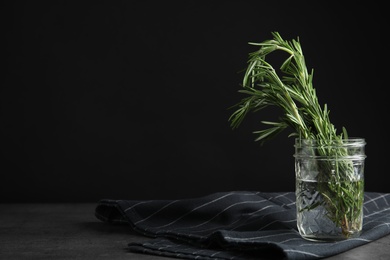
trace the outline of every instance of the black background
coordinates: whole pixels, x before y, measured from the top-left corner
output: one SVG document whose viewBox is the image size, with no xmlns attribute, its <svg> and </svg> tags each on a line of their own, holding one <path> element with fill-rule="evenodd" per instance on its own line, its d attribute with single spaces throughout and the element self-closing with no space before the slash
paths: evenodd
<svg viewBox="0 0 390 260">
<path fill-rule="evenodd" d="M 261 128 L 260 120 L 275 119 L 277 112 L 272 109 L 249 116 L 239 129 L 231 130 L 228 119 L 233 110 L 227 109 L 240 100 L 239 87 L 249 52 L 256 50 L 247 42 L 258 42 L 271 38 L 271 31 L 278 31 L 285 40 L 299 37 L 309 69 L 314 68 L 314 83 L 320 103 L 329 105 L 331 120 L 339 131 L 345 125 L 350 136 L 363 137 L 367 140 L 365 175 L 367 191 L 389 192 L 387 118 L 388 64 L 386 7 L 364 3 L 341 7 L 337 2 L 287 1 L 241 1 L 9 1 L 2 4 L 4 34 L 6 46 L 3 50 L 5 69 L 2 77 L 1 98 L 1 165 L 0 198 L 1 202 L 93 202 L 103 198 L 118 199 L 169 199 L 202 196 L 213 192 L 233 190 L 294 191 L 293 139 L 288 137 L 290 129 L 260 147 L 252 132 Z"/>
</svg>

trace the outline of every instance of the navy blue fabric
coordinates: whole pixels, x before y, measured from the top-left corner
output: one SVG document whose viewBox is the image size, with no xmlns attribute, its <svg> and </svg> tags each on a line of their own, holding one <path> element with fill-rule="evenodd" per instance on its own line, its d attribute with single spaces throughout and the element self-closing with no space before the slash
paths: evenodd
<svg viewBox="0 0 390 260">
<path fill-rule="evenodd" d="M 112 223 L 127 223 L 136 231 L 145 236 L 155 238 L 128 245 L 129 249 L 134 252 L 187 259 L 235 259 L 239 260 L 260 259 L 319 259 L 331 256 L 370 242 L 390 233 L 390 194 L 370 192 L 365 193 L 363 229 L 360 237 L 337 242 L 312 242 L 301 238 L 297 230 L 296 223 L 295 192 L 267 192 L 233 191 L 231 192 L 220 192 L 197 198 L 177 200 L 147 200 L 143 201 L 129 200 L 114 200 L 106 199 L 99 201 L 95 211 L 95 216 L 102 221 Z"/>
</svg>

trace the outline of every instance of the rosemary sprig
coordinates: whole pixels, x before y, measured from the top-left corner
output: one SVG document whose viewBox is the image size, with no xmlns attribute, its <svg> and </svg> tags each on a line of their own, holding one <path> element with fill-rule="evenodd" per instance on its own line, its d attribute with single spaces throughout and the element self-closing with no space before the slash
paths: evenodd
<svg viewBox="0 0 390 260">
<path fill-rule="evenodd" d="M 239 126 L 248 112 L 261 110 L 268 106 L 274 105 L 280 107 L 284 112 L 284 116 L 279 118 L 279 122 L 260 121 L 264 124 L 273 126 L 264 130 L 254 132 L 259 135 L 256 140 L 263 142 L 275 136 L 289 126 L 296 131 L 288 136 L 297 136 L 306 139 L 331 140 L 337 138 L 343 138 L 342 133 L 339 137 L 334 126 L 330 121 L 329 116 L 329 111 L 325 103 L 323 110 L 320 106 L 312 82 L 314 72 L 308 73 L 303 53 L 299 41 L 300 40 L 284 41 L 278 32 L 273 32 L 274 39 L 258 43 L 249 43 L 252 45 L 260 46 L 259 50 L 249 54 L 249 59 L 247 69 L 244 76 L 242 84 L 243 89 L 238 91 L 249 96 L 242 99 L 239 103 L 234 106 L 239 108 L 229 117 L 233 129 Z M 284 76 L 280 78 L 273 66 L 266 61 L 266 56 L 275 51 L 283 51 L 290 55 L 283 63 L 280 68 Z M 345 128 L 343 133 L 346 134 Z"/>
<path fill-rule="evenodd" d="M 229 118 L 232 129 L 237 128 L 249 112 L 257 112 L 269 106 L 276 106 L 282 110 L 283 114 L 278 121 L 260 121 L 269 128 L 253 132 L 258 136 L 254 141 L 266 142 L 287 128 L 294 130 L 288 135 L 303 139 L 312 139 L 325 147 L 335 143 L 343 144 L 343 140 L 348 138 L 347 130 L 343 127 L 341 133 L 337 133 L 335 126 L 331 123 L 329 115 L 330 112 L 326 104 L 321 108 L 312 83 L 314 70 L 308 72 L 299 39 L 290 41 L 284 40 L 278 32 L 272 32 L 273 38 L 259 43 L 248 43 L 254 46 L 259 46 L 258 50 L 249 54 L 248 63 L 239 92 L 246 96 L 238 103 L 231 107 L 236 109 Z M 343 233 L 347 236 L 349 228 L 360 215 L 355 209 L 359 209 L 364 201 L 356 199 L 362 188 L 362 183 L 353 180 L 353 169 L 350 162 L 346 161 L 337 166 L 341 175 L 335 175 L 335 182 L 320 185 L 319 189 L 325 199 L 330 219 L 343 229 Z M 266 61 L 267 55 L 280 50 L 288 55 L 280 67 L 281 78 L 270 63 Z M 325 148 L 318 151 L 321 155 L 335 156 L 336 154 L 343 155 L 344 151 L 340 150 L 329 150 Z M 326 168 L 331 166 L 324 164 L 322 174 L 327 174 Z M 343 180 L 351 180 L 346 182 Z"/>
</svg>

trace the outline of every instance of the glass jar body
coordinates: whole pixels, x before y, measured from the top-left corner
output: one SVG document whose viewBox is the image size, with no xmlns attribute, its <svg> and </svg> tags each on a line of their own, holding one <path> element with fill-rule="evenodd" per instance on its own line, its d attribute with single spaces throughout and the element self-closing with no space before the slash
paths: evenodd
<svg viewBox="0 0 390 260">
<path fill-rule="evenodd" d="M 365 147 L 366 141 L 362 138 L 356 138 L 321 141 L 297 138 L 295 141 L 295 154 L 296 194 L 297 224 L 298 230 L 302 237 L 309 240 L 320 241 L 336 241 L 350 238 L 357 237 L 361 234 L 363 218 L 364 186 L 364 179 Z"/>
</svg>

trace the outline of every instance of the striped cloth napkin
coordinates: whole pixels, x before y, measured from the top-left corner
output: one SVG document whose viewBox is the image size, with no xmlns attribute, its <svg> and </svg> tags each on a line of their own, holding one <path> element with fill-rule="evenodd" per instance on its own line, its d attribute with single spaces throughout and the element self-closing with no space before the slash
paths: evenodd
<svg viewBox="0 0 390 260">
<path fill-rule="evenodd" d="M 187 259 L 205 259 L 209 260 L 222 259 L 318 259 L 331 256 L 370 242 L 390 233 L 390 193 L 365 192 L 363 232 L 360 237 L 337 242 L 311 242 L 301 238 L 297 230 L 296 225 L 295 192 L 266 192 L 235 191 L 231 192 L 220 192 L 197 198 L 176 200 L 116 200 L 104 199 L 99 201 L 95 211 L 95 216 L 103 222 L 116 223 L 128 223 L 134 230 L 143 235 L 154 238 L 127 245 L 132 252 Z"/>
</svg>

